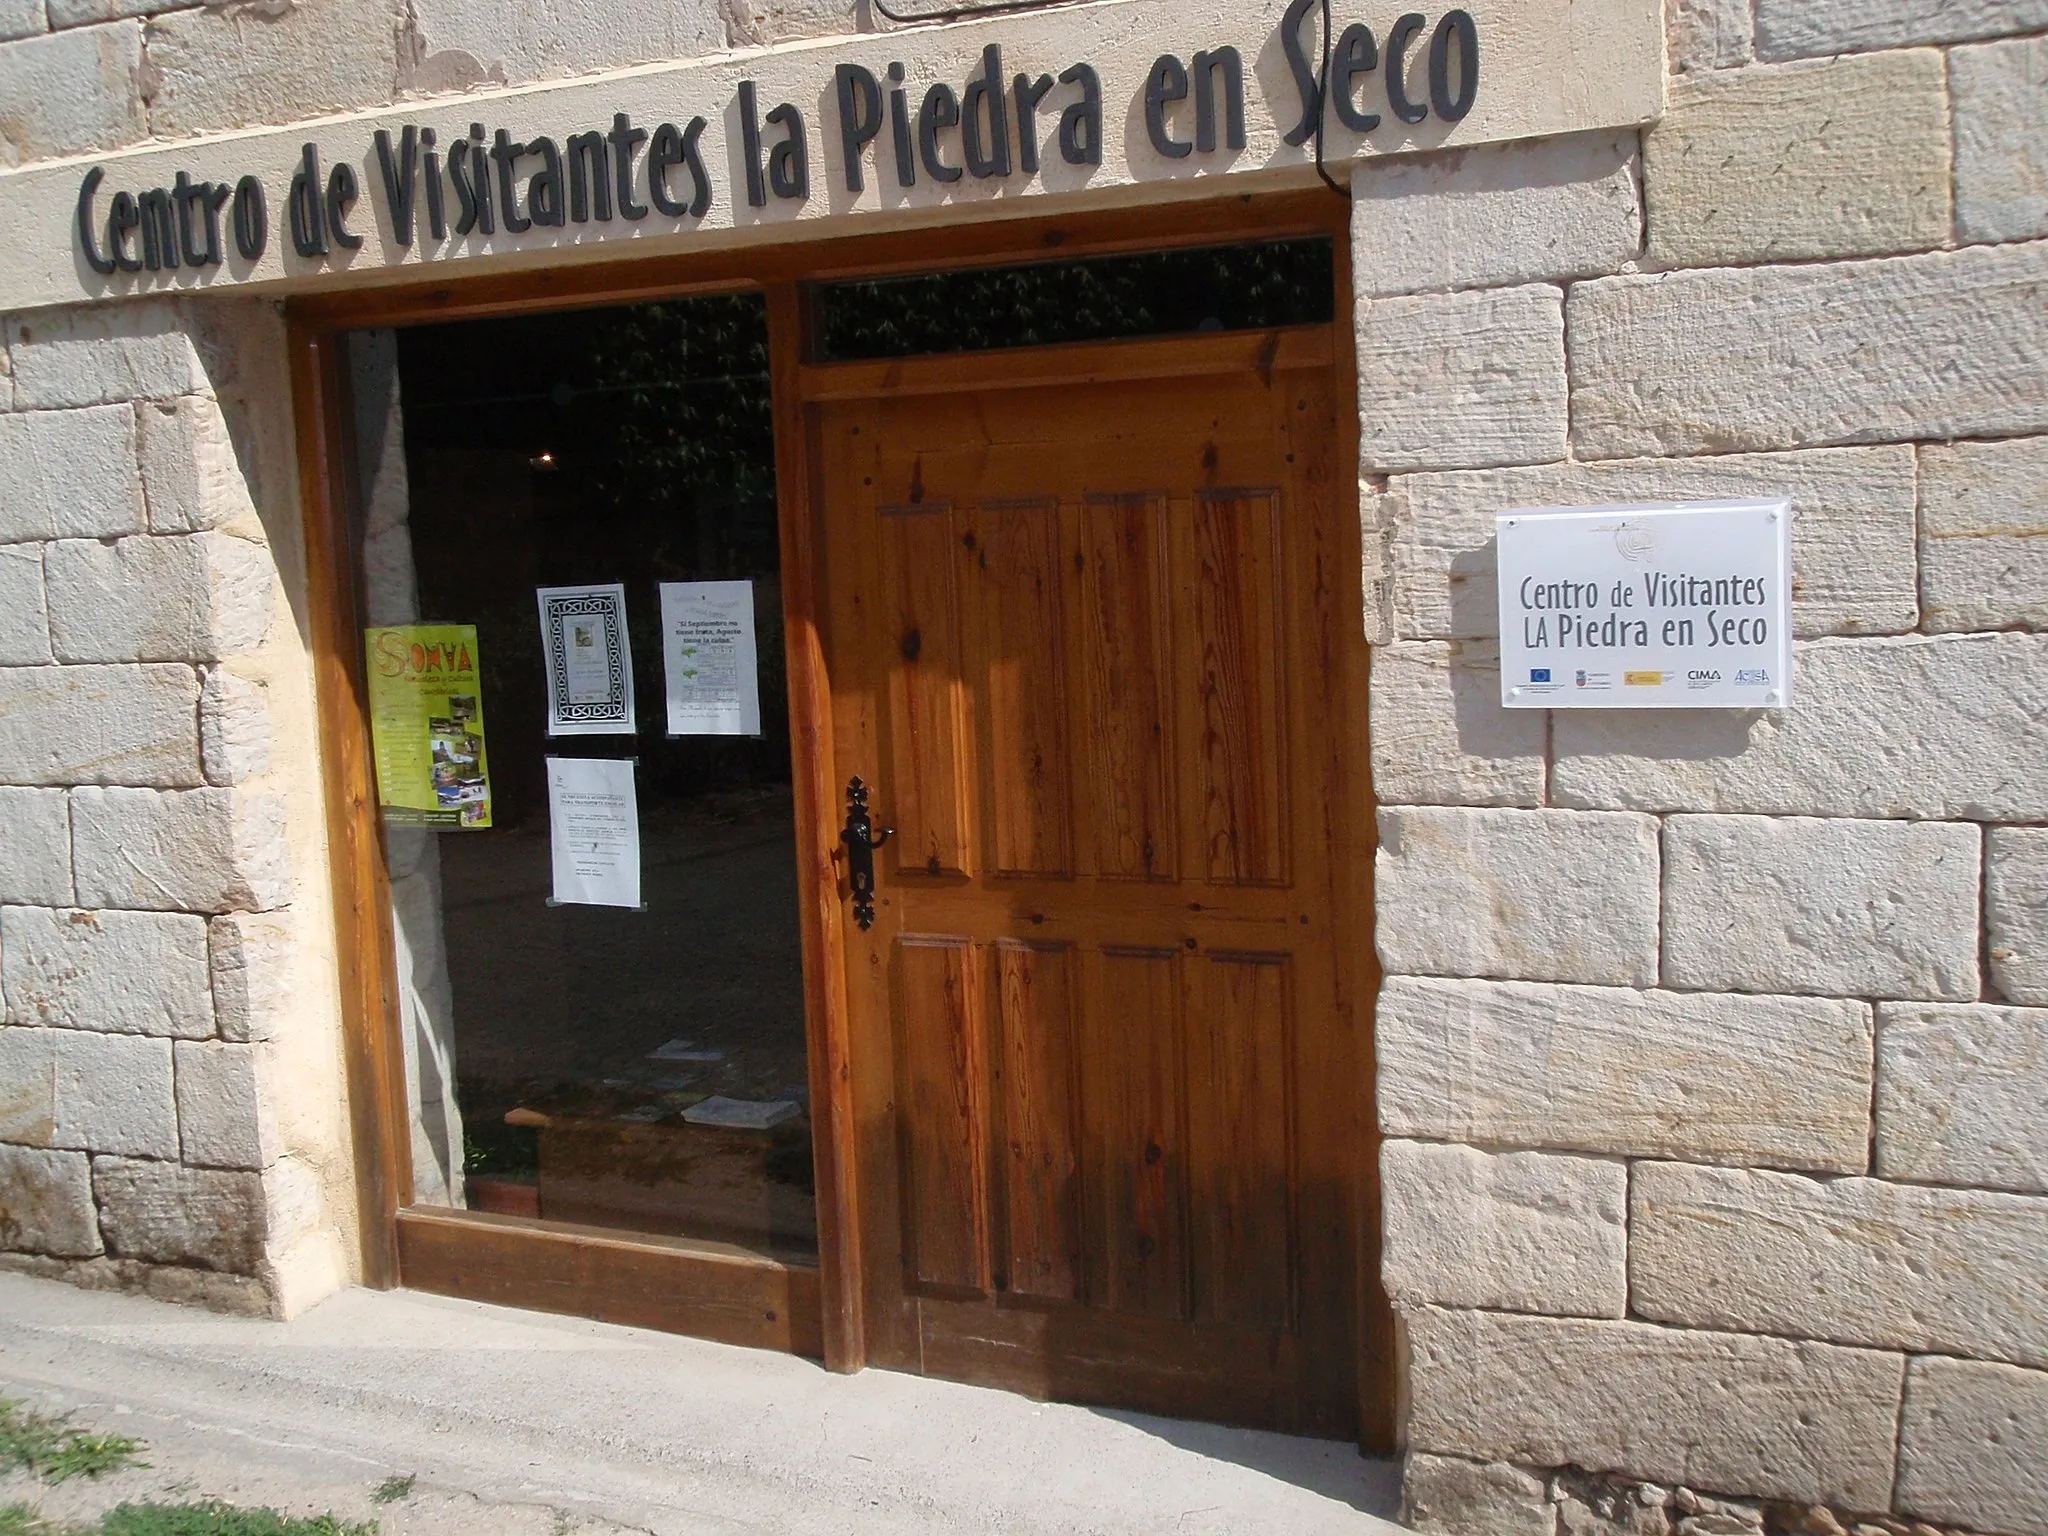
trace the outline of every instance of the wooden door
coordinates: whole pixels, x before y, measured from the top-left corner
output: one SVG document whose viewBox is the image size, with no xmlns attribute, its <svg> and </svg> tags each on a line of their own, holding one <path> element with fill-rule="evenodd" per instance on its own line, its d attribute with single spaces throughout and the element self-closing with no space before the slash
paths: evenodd
<svg viewBox="0 0 2048 1536">
<path fill-rule="evenodd" d="M 1372 940 L 1363 915 L 1363 682 L 1356 508 L 1334 402 L 1330 331 L 1301 330 L 807 369 L 838 779 L 870 783 L 876 824 L 896 829 L 879 853 L 873 927 L 844 926 L 862 1307 L 869 1362 L 1063 1398 L 1335 1436 L 1356 1434 L 1361 1326 L 1361 1211 L 1370 1178 L 1364 1024 Z"/>
</svg>

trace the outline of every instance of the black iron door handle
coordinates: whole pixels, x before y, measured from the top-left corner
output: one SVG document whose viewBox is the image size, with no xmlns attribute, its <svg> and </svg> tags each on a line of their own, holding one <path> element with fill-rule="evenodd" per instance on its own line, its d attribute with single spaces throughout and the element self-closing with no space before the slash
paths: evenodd
<svg viewBox="0 0 2048 1536">
<path fill-rule="evenodd" d="M 875 881 L 873 851 L 883 846 L 893 834 L 894 828 L 874 829 L 869 808 L 869 787 L 856 775 L 849 782 L 847 789 L 847 819 L 840 835 L 848 850 L 850 887 L 855 921 L 862 930 L 870 929 L 875 917 Z"/>
</svg>

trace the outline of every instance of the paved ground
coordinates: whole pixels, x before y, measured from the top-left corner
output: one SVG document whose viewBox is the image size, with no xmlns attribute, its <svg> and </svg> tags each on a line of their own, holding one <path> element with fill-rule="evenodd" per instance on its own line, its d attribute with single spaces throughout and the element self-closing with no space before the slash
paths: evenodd
<svg viewBox="0 0 2048 1536">
<path fill-rule="evenodd" d="M 412 1293 L 345 1292 L 291 1324 L 233 1318 L 0 1273 L 0 1392 L 145 1441 L 151 1469 L 53 1490 L 43 1505 L 49 1515 L 85 1517 L 125 1497 L 204 1497 L 361 1517 L 377 1512 L 368 1495 L 389 1476 L 417 1475 L 412 1496 L 383 1508 L 384 1531 L 412 1536 L 597 1536 L 618 1531 L 774 1536 L 1051 1536 L 1055 1533 L 1319 1536 L 1394 1536 L 1395 1468 L 1345 1446 L 1059 1405 L 879 1371 L 838 1378 L 805 1361 L 595 1323 L 511 1311 Z M 0 1482 L 0 1503 L 25 1495 L 20 1482 Z"/>
</svg>

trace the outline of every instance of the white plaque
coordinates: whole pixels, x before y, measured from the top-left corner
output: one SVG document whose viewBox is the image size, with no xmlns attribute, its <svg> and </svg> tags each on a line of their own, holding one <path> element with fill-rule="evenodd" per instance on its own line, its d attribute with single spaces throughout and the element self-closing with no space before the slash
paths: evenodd
<svg viewBox="0 0 2048 1536">
<path fill-rule="evenodd" d="M 550 757 L 546 759 L 549 794 L 553 903 L 637 908 L 641 906 L 641 859 L 633 760 L 627 759 Z"/>
<path fill-rule="evenodd" d="M 761 729 L 753 584 L 745 580 L 661 583 L 660 590 L 667 705 L 667 731 L 670 736 L 715 735 L 759 736 Z"/>
<path fill-rule="evenodd" d="M 1509 510 L 1496 515 L 1502 704 L 1509 708 L 1785 708 L 1791 700 L 1789 501 L 1781 499 Z"/>
<path fill-rule="evenodd" d="M 548 735 L 636 734 L 631 650 L 623 584 L 536 588 L 547 677 Z"/>
</svg>

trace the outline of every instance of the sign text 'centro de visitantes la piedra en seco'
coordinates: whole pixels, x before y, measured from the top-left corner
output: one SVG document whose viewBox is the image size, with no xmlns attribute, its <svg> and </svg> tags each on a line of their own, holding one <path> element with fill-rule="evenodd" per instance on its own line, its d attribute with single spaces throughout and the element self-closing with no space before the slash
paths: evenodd
<svg viewBox="0 0 2048 1536">
<path fill-rule="evenodd" d="M 1791 703 L 1789 501 L 1733 501 L 1503 511 L 1496 518 L 1502 703 L 1509 708 L 1721 707 L 1782 709 Z"/>
</svg>

